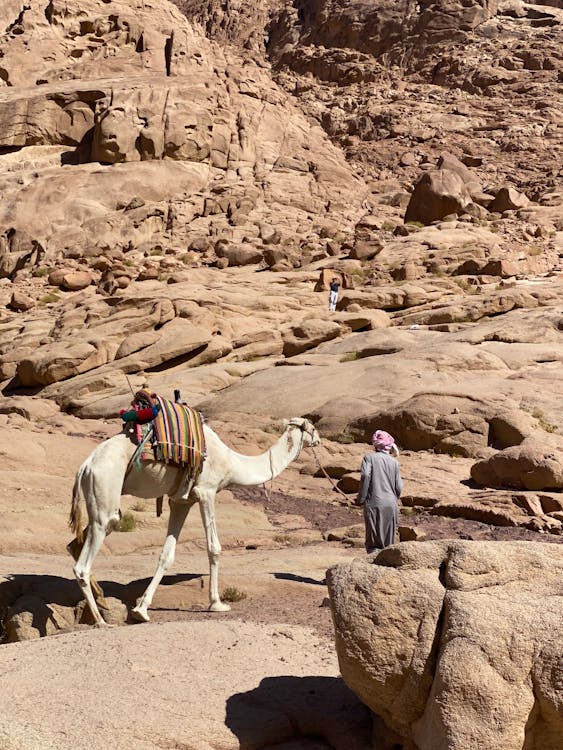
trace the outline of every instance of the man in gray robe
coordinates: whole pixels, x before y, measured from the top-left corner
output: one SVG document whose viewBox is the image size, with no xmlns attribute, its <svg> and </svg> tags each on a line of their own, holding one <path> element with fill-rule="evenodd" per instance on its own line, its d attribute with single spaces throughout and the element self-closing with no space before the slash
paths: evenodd
<svg viewBox="0 0 563 750">
<path fill-rule="evenodd" d="M 395 536 L 398 524 L 398 500 L 403 489 L 403 485 L 398 461 L 390 453 L 398 453 L 393 437 L 384 431 L 378 430 L 373 436 L 374 452 L 364 455 L 361 468 L 361 481 L 357 504 L 364 506 L 364 515 L 366 534 L 365 547 L 369 555 L 395 543 Z"/>
</svg>

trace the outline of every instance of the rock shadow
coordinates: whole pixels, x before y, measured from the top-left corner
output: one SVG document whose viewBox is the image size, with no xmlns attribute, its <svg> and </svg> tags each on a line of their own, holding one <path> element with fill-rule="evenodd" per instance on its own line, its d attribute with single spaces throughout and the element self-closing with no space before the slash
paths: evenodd
<svg viewBox="0 0 563 750">
<path fill-rule="evenodd" d="M 272 575 L 277 579 L 295 581 L 295 582 L 318 585 L 326 586 L 326 579 L 319 580 L 312 578 L 298 575 L 290 573 L 280 572 L 274 572 Z"/>
<path fill-rule="evenodd" d="M 264 678 L 256 688 L 247 692 L 234 694 L 227 700 L 225 724 L 238 739 L 241 748 L 259 748 L 263 750 L 280 746 L 302 750 L 372 750 L 371 736 L 372 728 L 371 713 L 348 688 L 341 678 L 318 676 L 280 676 Z"/>
</svg>

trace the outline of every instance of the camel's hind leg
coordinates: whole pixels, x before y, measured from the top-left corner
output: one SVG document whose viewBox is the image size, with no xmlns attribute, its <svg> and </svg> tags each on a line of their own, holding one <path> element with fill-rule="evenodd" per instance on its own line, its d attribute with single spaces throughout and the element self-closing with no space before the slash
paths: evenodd
<svg viewBox="0 0 563 750">
<path fill-rule="evenodd" d="M 180 502 L 170 498 L 170 512 L 167 535 L 159 560 L 156 572 L 143 595 L 131 612 L 132 617 L 137 620 L 146 622 L 150 620 L 147 610 L 151 603 L 157 588 L 164 575 L 174 561 L 176 545 L 182 528 L 194 501 Z"/>
<path fill-rule="evenodd" d="M 85 538 L 74 568 L 74 574 L 85 597 L 97 625 L 105 625 L 93 593 L 91 571 L 93 562 L 106 536 L 120 519 L 119 505 L 127 458 L 127 454 L 122 452 L 115 455 L 115 444 L 109 440 L 99 446 L 84 463 L 78 472 L 73 493 L 73 503 L 71 516 L 73 532 L 80 538 L 80 503 L 84 502 L 87 510 L 89 522 L 85 532 Z M 76 546 L 70 545 L 70 552 L 74 555 L 80 542 L 76 542 Z M 94 582 L 96 592 L 102 592 L 98 585 Z"/>
<path fill-rule="evenodd" d="M 99 607 L 107 609 L 108 607 L 102 588 L 92 574 L 90 574 L 90 583 L 94 597 Z M 67 545 L 66 549 L 76 562 L 77 562 L 84 545 L 84 541 L 80 542 L 75 538 Z M 84 533 L 87 534 L 87 528 Z"/>
<path fill-rule="evenodd" d="M 106 535 L 106 530 L 104 526 L 98 522 L 91 522 L 88 527 L 85 540 L 74 569 L 74 573 L 89 606 L 95 621 L 95 625 L 104 626 L 106 624 L 101 615 L 92 590 L 90 570 L 94 559 L 102 544 Z"/>
</svg>

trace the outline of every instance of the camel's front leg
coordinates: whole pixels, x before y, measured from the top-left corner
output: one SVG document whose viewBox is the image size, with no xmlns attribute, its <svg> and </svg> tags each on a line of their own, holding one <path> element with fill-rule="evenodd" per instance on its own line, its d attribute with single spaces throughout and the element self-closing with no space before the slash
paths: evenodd
<svg viewBox="0 0 563 750">
<path fill-rule="evenodd" d="M 208 491 L 204 492 L 200 490 L 199 495 L 200 509 L 207 540 L 208 555 L 210 567 L 210 586 L 209 590 L 210 598 L 210 604 L 209 611 L 217 612 L 230 610 L 230 606 L 221 601 L 218 590 L 218 565 L 221 548 L 217 532 L 215 521 L 215 492 Z"/>
<path fill-rule="evenodd" d="M 180 502 L 170 499 L 170 512 L 167 535 L 159 560 L 156 572 L 145 592 L 131 613 L 133 618 L 140 621 L 148 622 L 150 619 L 147 611 L 151 603 L 157 588 L 167 570 L 170 568 L 174 561 L 176 545 L 182 528 L 193 503 Z"/>
</svg>

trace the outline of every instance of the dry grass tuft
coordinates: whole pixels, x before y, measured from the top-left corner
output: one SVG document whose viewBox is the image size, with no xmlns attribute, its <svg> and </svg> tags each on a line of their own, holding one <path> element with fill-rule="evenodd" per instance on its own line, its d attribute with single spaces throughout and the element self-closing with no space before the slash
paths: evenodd
<svg viewBox="0 0 563 750">
<path fill-rule="evenodd" d="M 243 600 L 247 598 L 247 594 L 233 586 L 228 586 L 230 587 L 225 588 L 220 597 L 222 601 L 231 602 L 238 602 Z"/>
</svg>

